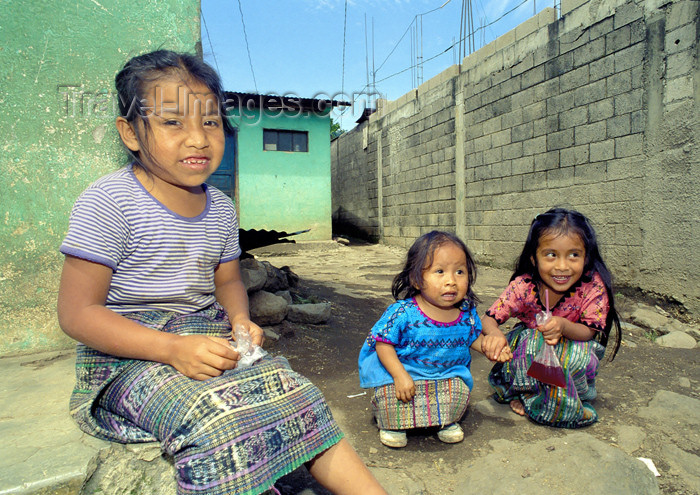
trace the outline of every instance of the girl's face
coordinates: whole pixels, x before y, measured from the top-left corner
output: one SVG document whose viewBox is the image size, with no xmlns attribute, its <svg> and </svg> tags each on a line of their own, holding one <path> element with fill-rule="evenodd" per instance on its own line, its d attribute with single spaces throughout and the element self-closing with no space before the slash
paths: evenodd
<svg viewBox="0 0 700 495">
<path fill-rule="evenodd" d="M 430 307 L 440 311 L 452 310 L 455 306 L 463 300 L 467 293 L 470 281 L 469 280 L 466 256 L 463 250 L 451 241 L 441 245 L 435 249 L 433 253 L 432 262 L 424 267 L 422 273 L 422 284 L 418 287 L 422 301 Z"/>
<path fill-rule="evenodd" d="M 540 237 L 536 253 L 536 259 L 532 260 L 536 267 L 545 289 L 549 290 L 555 301 L 563 295 L 579 280 L 583 273 L 585 262 L 585 247 L 583 241 L 579 235 L 574 233 L 560 234 L 545 234 Z"/>
<path fill-rule="evenodd" d="M 219 111 L 218 100 L 208 87 L 200 82 L 184 79 L 174 75 L 159 80 L 151 84 L 146 93 L 145 109 L 148 121 L 147 129 L 139 119 L 127 128 L 116 122 L 122 138 L 129 149 L 136 152 L 153 179 L 155 190 L 166 194 L 175 188 L 201 192 L 200 187 L 218 167 L 223 157 L 225 142 L 222 118 Z M 138 132 L 141 139 L 135 139 Z"/>
</svg>

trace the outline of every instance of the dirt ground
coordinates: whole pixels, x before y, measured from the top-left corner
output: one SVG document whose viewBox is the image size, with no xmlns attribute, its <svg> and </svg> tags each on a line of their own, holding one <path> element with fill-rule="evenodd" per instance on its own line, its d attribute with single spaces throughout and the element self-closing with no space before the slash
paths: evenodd
<svg viewBox="0 0 700 495">
<path fill-rule="evenodd" d="M 409 445 L 402 449 L 389 449 L 380 444 L 370 410 L 368 397 L 359 386 L 357 358 L 360 347 L 369 330 L 392 300 L 390 293 L 391 280 L 401 267 L 406 252 L 398 248 L 354 242 L 348 245 L 332 242 L 280 244 L 253 251 L 257 259 L 268 261 L 277 267 L 289 266 L 301 279 L 296 291 L 310 302 L 327 301 L 332 302 L 332 318 L 324 325 L 303 325 L 286 322 L 271 329 L 281 336 L 278 341 L 268 340 L 265 347 L 269 352 L 286 356 L 294 369 L 305 375 L 321 388 L 346 436 L 390 493 L 431 494 L 472 493 L 465 485 L 464 473 L 490 462 L 521 473 L 518 478 L 535 480 L 539 466 L 518 465 L 508 453 L 509 449 L 524 448 L 543 442 L 566 441 L 571 431 L 541 426 L 511 413 L 508 407 L 494 403 L 486 378 L 492 364 L 482 356 L 473 352 L 472 371 L 475 381 L 468 411 L 461 423 L 466 435 L 465 441 L 455 445 L 442 444 L 432 432 L 409 433 Z M 662 348 L 643 335 L 624 335 L 623 344 L 615 360 L 602 365 L 597 382 L 599 397 L 594 404 L 600 416 L 600 422 L 581 431 L 631 459 L 639 457 L 651 458 L 662 476 L 656 478 L 660 493 L 677 494 L 700 493 L 700 458 L 699 413 L 678 417 L 679 406 L 670 405 L 676 412 L 646 414 L 652 400 L 661 390 L 694 404 L 700 399 L 700 353 L 697 349 Z M 483 313 L 505 287 L 510 271 L 480 267 L 475 287 L 480 298 L 479 313 Z M 283 493 L 326 494 L 301 470 L 279 481 L 278 487 Z M 583 487 L 595 473 L 580 472 L 580 481 Z M 621 493 L 613 485 L 608 493 Z M 548 486 L 540 482 L 538 493 Z M 566 459 L 554 458 L 566 466 Z"/>
</svg>

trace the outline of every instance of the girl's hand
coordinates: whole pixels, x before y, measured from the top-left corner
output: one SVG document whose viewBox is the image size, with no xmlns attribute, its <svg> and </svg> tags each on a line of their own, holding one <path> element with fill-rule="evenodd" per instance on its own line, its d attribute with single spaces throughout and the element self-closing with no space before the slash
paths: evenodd
<svg viewBox="0 0 700 495">
<path fill-rule="evenodd" d="M 564 318 L 559 316 L 551 316 L 549 320 L 543 325 L 538 326 L 537 330 L 543 333 L 545 342 L 550 345 L 556 345 L 559 341 L 563 334 L 565 325 L 569 321 Z"/>
<path fill-rule="evenodd" d="M 258 346 L 262 346 L 264 341 L 264 332 L 259 326 L 246 318 L 240 317 L 235 319 L 231 322 L 232 328 L 232 335 L 237 324 L 244 327 L 248 332 L 251 338 L 253 344 Z M 234 338 L 235 341 L 235 335 Z"/>
<path fill-rule="evenodd" d="M 411 377 L 408 373 L 404 373 L 394 378 L 394 382 L 396 394 L 397 398 L 403 402 L 406 403 L 410 402 L 415 395 L 416 391 L 415 389 L 415 385 Z"/>
<path fill-rule="evenodd" d="M 497 362 L 503 362 L 508 361 L 513 357 L 506 337 L 499 331 L 497 334 L 483 335 L 482 346 L 482 352 L 489 360 Z"/>
<path fill-rule="evenodd" d="M 221 375 L 226 370 L 235 368 L 240 357 L 238 353 L 232 348 L 227 340 L 222 338 L 199 335 L 185 335 L 174 339 L 168 363 L 187 377 L 198 380 L 204 380 Z"/>
</svg>

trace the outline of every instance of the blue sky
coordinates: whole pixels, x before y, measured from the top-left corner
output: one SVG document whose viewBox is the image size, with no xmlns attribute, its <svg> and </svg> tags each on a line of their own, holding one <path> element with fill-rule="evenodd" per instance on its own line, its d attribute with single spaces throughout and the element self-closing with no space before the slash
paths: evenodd
<svg viewBox="0 0 700 495">
<path fill-rule="evenodd" d="M 202 15 L 202 42 L 205 59 L 219 70 L 226 90 L 233 91 L 342 99 L 355 102 L 352 108 L 332 116 L 346 129 L 351 128 L 367 102 L 369 97 L 356 95 L 367 91 L 367 82 L 376 81 L 376 91 L 389 100 L 395 100 L 413 88 L 421 75 L 413 68 L 422 49 L 423 65 L 422 80 L 426 81 L 459 60 L 459 46 L 450 47 L 459 41 L 462 0 L 347 0 L 239 0 L 201 0 Z M 533 15 L 533 11 L 554 6 L 554 0 L 471 0 L 476 33 L 474 40 L 476 50 Z M 490 24 L 512 9 L 516 9 L 491 26 L 478 30 L 482 24 Z"/>
</svg>

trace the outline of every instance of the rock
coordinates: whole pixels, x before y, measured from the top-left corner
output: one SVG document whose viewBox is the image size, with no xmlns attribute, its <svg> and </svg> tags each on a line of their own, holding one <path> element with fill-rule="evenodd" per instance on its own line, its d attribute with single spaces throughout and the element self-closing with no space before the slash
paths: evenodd
<svg viewBox="0 0 700 495">
<path fill-rule="evenodd" d="M 647 407 L 643 407 L 638 410 L 638 415 L 641 417 L 659 421 L 662 425 L 668 425 L 674 428 L 683 427 L 700 426 L 700 400 L 666 390 L 658 390 L 654 397 L 649 403 Z"/>
<path fill-rule="evenodd" d="M 267 279 L 265 284 L 263 290 L 274 293 L 274 292 L 288 289 L 289 285 L 286 272 L 281 269 L 275 267 L 270 263 L 264 260 L 262 263 L 267 271 Z"/>
<path fill-rule="evenodd" d="M 285 299 L 269 292 L 262 290 L 250 295 L 249 301 L 251 320 L 261 326 L 278 324 L 286 317 L 289 305 Z"/>
<path fill-rule="evenodd" d="M 632 323 L 651 329 L 656 329 L 663 326 L 669 322 L 669 318 L 663 315 L 659 314 L 659 312 L 652 308 L 641 306 L 632 313 L 631 317 Z"/>
<path fill-rule="evenodd" d="M 671 319 L 669 322 L 658 329 L 659 333 L 664 334 L 668 334 L 672 332 L 678 331 L 686 333 L 692 336 L 697 340 L 700 338 L 700 330 L 690 325 L 687 325 L 675 319 Z"/>
<path fill-rule="evenodd" d="M 293 304 L 289 306 L 289 310 L 287 315 L 287 319 L 292 322 L 301 323 L 319 324 L 328 321 L 331 315 L 331 305 L 328 301 L 323 303 L 310 304 Z"/>
<path fill-rule="evenodd" d="M 282 297 L 286 300 L 289 305 L 293 304 L 293 302 L 291 294 L 289 290 L 282 290 L 284 291 L 279 291 L 275 292 L 275 295 Z"/>
<path fill-rule="evenodd" d="M 639 335 L 643 335 L 644 331 L 642 328 L 629 322 L 621 321 L 621 329 L 623 332 L 627 332 L 629 334 Z"/>
<path fill-rule="evenodd" d="M 675 331 L 660 337 L 654 341 L 659 345 L 665 347 L 678 348 L 691 349 L 697 346 L 695 339 L 686 333 L 679 331 Z"/>
<path fill-rule="evenodd" d="M 347 246 L 350 244 L 350 241 L 347 239 L 343 237 L 338 236 L 333 239 L 338 243 L 342 245 Z"/>
<path fill-rule="evenodd" d="M 684 481 L 691 487 L 698 489 L 700 486 L 700 457 L 691 453 L 685 451 L 672 444 L 665 444 L 663 447 L 664 454 L 672 470 L 677 472 Z"/>
<path fill-rule="evenodd" d="M 494 451 L 460 469 L 454 478 L 462 480 L 453 493 L 462 495 L 476 493 L 502 494 L 523 493 L 560 493 L 573 494 L 608 493 L 636 495 L 659 493 L 658 483 L 655 477 L 642 462 L 586 433 L 567 431 L 564 435 L 535 442 L 517 443 L 501 439 L 488 442 Z"/>
<path fill-rule="evenodd" d="M 514 413 L 508 404 L 499 404 L 494 400 L 489 398 L 478 402 L 473 405 L 475 411 L 485 416 L 493 418 L 499 418 L 516 421 L 527 421 L 527 418 Z"/>
<path fill-rule="evenodd" d="M 685 388 L 689 388 L 691 385 L 690 380 L 686 377 L 679 377 L 678 381 L 680 386 L 684 387 Z"/>
<path fill-rule="evenodd" d="M 298 284 L 299 280 L 299 276 L 292 271 L 288 266 L 283 266 L 283 267 L 279 269 L 285 274 L 287 278 L 287 282 L 289 287 L 296 287 Z"/>
<path fill-rule="evenodd" d="M 267 280 L 267 271 L 264 265 L 252 258 L 242 259 L 240 263 L 241 269 L 241 276 L 247 291 L 250 293 L 257 291 L 263 288 Z"/>
<path fill-rule="evenodd" d="M 272 341 L 277 341 L 280 339 L 280 335 L 273 331 L 268 328 L 263 328 L 264 336 L 267 339 L 274 340 Z"/>
<path fill-rule="evenodd" d="M 627 454 L 631 454 L 640 448 L 646 437 L 646 435 L 642 429 L 638 427 L 629 425 L 621 425 L 617 427 L 618 438 L 617 442 L 621 449 L 625 451 Z"/>
</svg>

